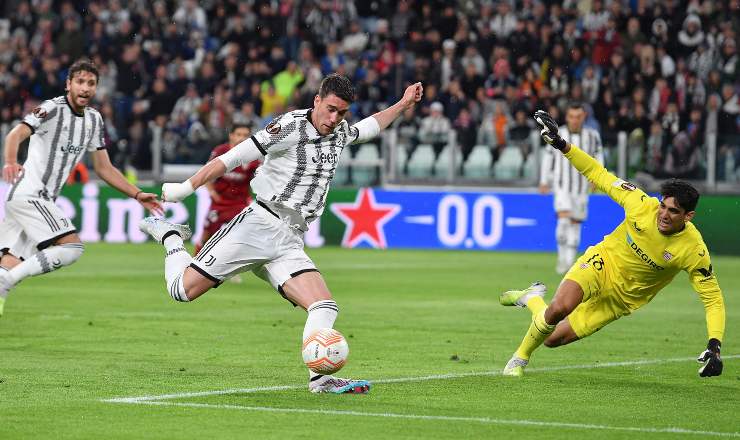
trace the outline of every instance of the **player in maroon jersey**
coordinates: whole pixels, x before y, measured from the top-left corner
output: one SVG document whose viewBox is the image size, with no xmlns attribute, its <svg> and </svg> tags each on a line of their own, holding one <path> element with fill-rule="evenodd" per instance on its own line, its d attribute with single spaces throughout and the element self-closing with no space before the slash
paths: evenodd
<svg viewBox="0 0 740 440">
<path fill-rule="evenodd" d="M 207 215 L 202 236 L 195 249 L 195 254 L 197 254 L 210 237 L 220 229 L 222 225 L 228 222 L 243 210 L 252 200 L 249 185 L 260 162 L 254 161 L 245 166 L 240 166 L 211 182 L 205 184 L 211 196 L 211 206 Z M 231 129 L 228 142 L 215 147 L 210 156 L 209 161 L 225 153 L 251 136 L 251 130 L 249 126 L 242 124 L 234 124 Z"/>
</svg>

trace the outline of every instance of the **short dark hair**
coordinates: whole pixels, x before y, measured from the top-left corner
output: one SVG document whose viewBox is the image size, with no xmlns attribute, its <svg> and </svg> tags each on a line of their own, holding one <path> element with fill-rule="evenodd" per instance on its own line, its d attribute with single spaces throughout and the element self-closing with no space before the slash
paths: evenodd
<svg viewBox="0 0 740 440">
<path fill-rule="evenodd" d="M 97 66 L 90 59 L 86 58 L 80 58 L 73 63 L 70 67 L 68 73 L 67 79 L 71 81 L 75 74 L 79 72 L 85 71 L 94 74 L 96 78 L 97 83 L 99 79 L 99 72 Z"/>
<path fill-rule="evenodd" d="M 660 193 L 663 198 L 670 197 L 674 197 L 679 207 L 683 208 L 686 212 L 695 211 L 700 196 L 698 190 L 689 183 L 688 182 L 676 179 L 672 179 L 663 183 L 660 188 Z"/>
<path fill-rule="evenodd" d="M 237 129 L 241 128 L 245 128 L 251 131 L 253 129 L 252 128 L 249 124 L 243 123 L 236 123 L 232 125 L 229 131 L 229 133 L 234 133 Z"/>
<path fill-rule="evenodd" d="M 567 109 L 569 110 L 573 109 L 574 110 L 585 110 L 583 103 L 579 101 L 573 101 L 569 103 Z"/>
<path fill-rule="evenodd" d="M 319 97 L 323 99 L 328 95 L 333 94 L 339 98 L 349 103 L 353 103 L 355 96 L 355 90 L 350 79 L 343 75 L 332 73 L 324 78 L 321 83 L 319 89 Z"/>
</svg>

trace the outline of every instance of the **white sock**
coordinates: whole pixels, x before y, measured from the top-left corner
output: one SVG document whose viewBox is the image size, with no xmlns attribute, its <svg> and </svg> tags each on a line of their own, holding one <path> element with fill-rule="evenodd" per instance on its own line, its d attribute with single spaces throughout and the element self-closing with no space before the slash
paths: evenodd
<svg viewBox="0 0 740 440">
<path fill-rule="evenodd" d="M 9 272 L 9 271 L 7 268 L 0 266 L 0 274 L 3 274 L 3 276 Z M 5 291 L 7 292 L 0 292 L 0 298 L 7 298 L 9 291 Z"/>
<path fill-rule="evenodd" d="M 84 245 L 81 243 L 67 243 L 65 244 L 52 246 L 36 253 L 31 257 L 9 270 L 9 276 L 14 285 L 25 279 L 29 277 L 51 272 L 65 266 L 72 264 L 80 258 L 84 251 Z"/>
<path fill-rule="evenodd" d="M 177 301 L 184 302 L 188 302 L 189 300 L 186 294 L 183 282 L 183 276 L 185 269 L 192 263 L 192 258 L 184 246 L 182 238 L 176 234 L 167 236 L 164 241 L 164 245 L 166 249 L 165 264 L 165 273 L 166 283 L 170 296 Z"/>
<path fill-rule="evenodd" d="M 571 222 L 567 230 L 566 253 L 566 259 L 568 266 L 572 265 L 575 261 L 578 253 L 578 248 L 580 244 L 581 236 L 581 222 Z"/>
<path fill-rule="evenodd" d="M 556 238 L 558 253 L 558 267 L 566 265 L 567 257 L 568 253 L 567 248 L 567 240 L 569 227 L 570 223 L 570 219 L 566 217 L 558 217 L 556 229 Z"/>
<path fill-rule="evenodd" d="M 323 300 L 312 303 L 307 309 L 308 315 L 304 328 L 303 341 L 315 331 L 322 328 L 333 328 L 334 323 L 338 314 L 338 306 L 334 300 Z M 319 378 L 322 376 L 318 375 L 310 370 L 309 370 L 309 379 L 314 380 Z"/>
</svg>

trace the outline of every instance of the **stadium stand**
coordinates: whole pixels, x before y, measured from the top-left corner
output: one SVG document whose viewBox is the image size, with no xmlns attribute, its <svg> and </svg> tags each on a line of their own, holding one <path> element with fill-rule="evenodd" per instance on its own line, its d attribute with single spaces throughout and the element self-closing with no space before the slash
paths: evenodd
<svg viewBox="0 0 740 440">
<path fill-rule="evenodd" d="M 737 43 L 740 20 L 739 0 L 643 1 L 412 1 L 246 0 L 175 1 L 111 0 L 99 1 L 5 0 L 0 21 L 0 134 L 4 134 L 42 99 L 62 94 L 67 67 L 77 56 L 90 56 L 102 69 L 96 104 L 106 119 L 106 141 L 116 166 L 144 171 L 152 167 L 152 148 L 160 148 L 163 163 L 203 164 L 211 148 L 224 140 L 227 126 L 234 121 L 251 123 L 256 129 L 266 125 L 274 114 L 309 106 L 323 74 L 335 71 L 348 75 L 356 83 L 358 99 L 351 109 L 356 121 L 394 102 L 408 82 L 423 81 L 426 95 L 420 107 L 396 124 L 401 142 L 409 148 L 408 173 L 420 178 L 444 167 L 430 164 L 427 148 L 415 147 L 420 141 L 433 145 L 432 162 L 444 147 L 443 134 L 429 137 L 434 112 L 456 133 L 466 172 L 479 177 L 486 175 L 468 156 L 478 143 L 489 146 L 493 168 L 511 177 L 510 165 L 498 163 L 532 130 L 530 114 L 539 107 L 561 117 L 567 101 L 578 100 L 586 104 L 589 126 L 599 129 L 613 161 L 618 132 L 628 133 L 629 170 L 659 177 L 678 173 L 689 178 L 703 178 L 707 170 L 707 138 L 716 143 L 715 173 L 718 181 L 737 181 L 740 162 L 740 114 Z M 520 160 L 529 165 L 525 174 L 532 174 L 531 148 L 522 148 Z M 358 184 L 369 181 L 359 168 Z"/>
</svg>

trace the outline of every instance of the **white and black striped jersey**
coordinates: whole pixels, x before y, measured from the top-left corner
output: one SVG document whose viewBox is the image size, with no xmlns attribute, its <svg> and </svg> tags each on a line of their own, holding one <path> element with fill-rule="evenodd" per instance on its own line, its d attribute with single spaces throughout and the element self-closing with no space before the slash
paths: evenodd
<svg viewBox="0 0 740 440">
<path fill-rule="evenodd" d="M 554 148 L 547 147 L 544 151 L 543 158 L 541 163 L 540 184 L 546 184 L 550 186 L 553 192 L 561 192 L 570 194 L 575 196 L 588 194 L 589 188 L 587 179 L 575 169 L 565 156 Z M 565 125 L 559 128 L 559 134 L 566 142 L 576 145 L 603 165 L 604 161 L 602 144 L 599 133 L 594 129 L 583 127 L 580 132 L 571 133 Z"/>
<path fill-rule="evenodd" d="M 265 156 L 263 164 L 259 167 L 251 184 L 257 199 L 284 215 L 291 217 L 303 229 L 307 228 L 307 224 L 320 216 L 323 212 L 330 183 L 334 176 L 337 164 L 344 148 L 353 143 L 364 140 L 358 128 L 350 125 L 344 120 L 336 127 L 332 134 L 321 136 L 311 122 L 311 108 L 287 113 L 277 118 L 250 138 Z"/>
<path fill-rule="evenodd" d="M 105 148 L 103 138 L 103 119 L 97 110 L 86 107 L 83 114 L 76 113 L 69 104 L 65 96 L 60 96 L 44 102 L 23 118 L 22 123 L 30 127 L 33 133 L 30 139 L 27 159 L 23 165 L 24 170 L 19 178 L 12 186 L 8 193 L 8 200 L 16 199 L 39 198 L 47 200 L 55 200 L 71 171 L 82 158 L 85 151 L 93 151 Z"/>
</svg>

